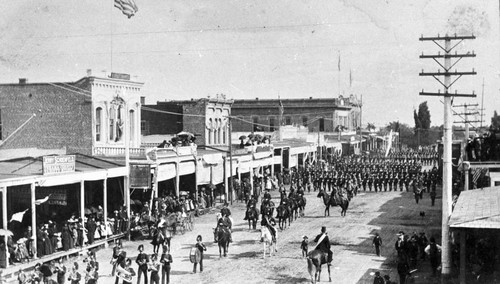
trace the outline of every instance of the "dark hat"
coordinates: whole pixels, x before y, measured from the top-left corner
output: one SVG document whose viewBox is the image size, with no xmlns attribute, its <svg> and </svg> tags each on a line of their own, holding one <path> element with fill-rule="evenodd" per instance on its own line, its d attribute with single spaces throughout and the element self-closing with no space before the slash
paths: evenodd
<svg viewBox="0 0 500 284">
<path fill-rule="evenodd" d="M 376 276 L 380 276 L 380 272 L 378 271 L 376 271 L 375 274 Z"/>
<path fill-rule="evenodd" d="M 321 230 L 322 232 L 326 232 L 326 226 L 322 226 Z"/>
<path fill-rule="evenodd" d="M 390 276 L 389 275 L 385 275 L 382 277 L 386 280 L 390 280 Z"/>
<path fill-rule="evenodd" d="M 404 232 L 402 231 L 398 231 L 400 232 L 396 235 L 404 235 Z"/>
</svg>

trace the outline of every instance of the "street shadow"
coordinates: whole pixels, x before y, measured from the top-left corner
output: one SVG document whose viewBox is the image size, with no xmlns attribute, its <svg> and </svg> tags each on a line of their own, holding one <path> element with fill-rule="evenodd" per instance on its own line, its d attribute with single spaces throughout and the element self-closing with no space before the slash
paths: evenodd
<svg viewBox="0 0 500 284">
<path fill-rule="evenodd" d="M 234 245 L 240 246 L 242 245 L 255 244 L 258 242 L 255 240 L 250 239 L 246 240 L 243 240 L 231 243 Z"/>
<path fill-rule="evenodd" d="M 171 270 L 170 274 L 173 275 L 182 275 L 193 274 L 189 271 L 185 271 Z"/>
<path fill-rule="evenodd" d="M 397 272 L 397 255 L 394 246 L 397 239 L 398 232 L 401 231 L 410 236 L 415 232 L 417 235 L 421 232 L 425 232 L 427 238 L 434 237 L 439 244 L 441 243 L 441 206 L 431 206 L 429 193 L 424 193 L 424 198 L 416 205 L 412 192 L 400 192 L 402 193 L 385 202 L 376 210 L 377 216 L 367 223 L 368 226 L 381 229 L 372 229 L 367 236 L 361 236 L 355 240 L 347 238 L 341 234 L 329 237 L 335 255 L 335 246 L 341 246 L 355 254 L 366 255 L 373 255 L 373 261 L 379 264 L 379 269 L 368 269 L 356 283 L 373 283 L 374 275 L 375 271 L 380 271 L 381 275 L 389 275 L 393 282 L 399 280 Z M 342 224 L 356 221 L 357 216 L 364 213 L 357 209 L 363 204 L 356 204 L 356 198 L 354 198 L 352 204 L 351 210 L 347 210 L 347 215 L 343 221 Z M 420 271 L 415 274 L 421 274 L 415 279 L 423 280 L 429 272 L 429 262 L 418 261 L 417 267 Z M 377 257 L 373 245 L 373 238 L 377 232 L 382 239 L 381 253 L 383 257 Z M 365 195 L 375 195 L 378 193 L 372 192 L 366 192 Z M 425 211 L 425 217 L 420 216 L 421 211 Z M 366 205 L 368 202 L 362 202 Z M 334 228 L 337 226 L 330 226 Z"/>
<path fill-rule="evenodd" d="M 271 277 L 267 278 L 268 280 L 273 281 L 273 283 L 281 284 L 300 283 L 310 283 L 310 279 L 302 277 L 292 277 L 286 274 L 279 274 L 274 277 Z"/>
<path fill-rule="evenodd" d="M 253 258 L 257 257 L 262 254 L 262 251 L 259 250 L 257 253 L 257 251 L 245 252 L 237 254 L 232 254 L 231 257 L 235 259 L 249 258 Z"/>
<path fill-rule="evenodd" d="M 312 219 L 325 218 L 329 216 L 324 217 L 326 216 L 312 216 L 306 215 L 308 216 L 303 216 L 302 218 L 308 219 Z"/>
</svg>

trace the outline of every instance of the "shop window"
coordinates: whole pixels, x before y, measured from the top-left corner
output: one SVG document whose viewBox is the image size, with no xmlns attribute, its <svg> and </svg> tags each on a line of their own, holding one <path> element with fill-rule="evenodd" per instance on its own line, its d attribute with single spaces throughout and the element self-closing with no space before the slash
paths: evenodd
<svg viewBox="0 0 500 284">
<path fill-rule="evenodd" d="M 285 125 L 292 125 L 292 120 L 291 116 L 286 116 L 285 119 Z"/>
<path fill-rule="evenodd" d="M 102 108 L 100 107 L 98 107 L 95 112 L 95 141 L 97 142 L 101 141 L 101 137 L 102 117 Z"/>
</svg>

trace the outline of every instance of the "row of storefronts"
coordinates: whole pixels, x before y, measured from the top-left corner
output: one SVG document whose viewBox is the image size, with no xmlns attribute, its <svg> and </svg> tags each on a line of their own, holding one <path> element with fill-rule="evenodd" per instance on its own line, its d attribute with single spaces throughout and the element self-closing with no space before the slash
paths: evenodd
<svg viewBox="0 0 500 284">
<path fill-rule="evenodd" d="M 114 236 L 126 233 L 116 225 L 120 220 L 128 219 L 134 211 L 139 210 L 138 205 L 152 200 L 157 197 L 186 195 L 198 197 L 198 190 L 203 187 L 214 186 L 221 190 L 213 193 L 220 200 L 231 201 L 235 199 L 234 191 L 230 190 L 228 177 L 241 180 L 248 178 L 252 187 L 255 176 L 261 176 L 265 173 L 272 174 L 305 164 L 307 159 L 314 159 L 317 151 L 315 144 L 304 144 L 298 145 L 257 145 L 235 150 L 231 153 L 225 150 L 209 149 L 198 149 L 194 146 L 146 149 L 139 155 L 132 155 L 128 162 L 122 157 L 100 157 L 77 154 L 71 155 L 48 156 L 40 158 L 26 158 L 4 161 L 0 165 L 1 228 L 10 233 L 5 233 L 1 240 L 0 267 L 9 269 L 9 251 L 17 247 L 21 239 L 32 257 L 42 257 L 45 253 L 38 247 L 45 245 L 37 240 L 44 234 L 48 234 L 50 239 L 55 234 L 60 239 L 68 225 L 82 229 L 87 227 L 90 219 L 103 228 L 96 237 L 105 240 Z"/>
</svg>

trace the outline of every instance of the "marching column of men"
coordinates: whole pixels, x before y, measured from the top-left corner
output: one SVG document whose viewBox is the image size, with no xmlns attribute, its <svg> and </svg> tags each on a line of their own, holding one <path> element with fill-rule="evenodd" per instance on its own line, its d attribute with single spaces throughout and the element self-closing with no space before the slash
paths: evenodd
<svg viewBox="0 0 500 284">
<path fill-rule="evenodd" d="M 424 158 L 418 151 L 411 155 L 407 153 L 392 153 L 386 157 L 376 156 L 361 156 L 357 155 L 345 156 L 332 156 L 329 162 L 322 160 L 319 162 L 315 162 L 304 168 L 300 168 L 296 171 L 292 171 L 291 176 L 291 183 L 301 186 L 310 191 L 311 186 L 315 189 L 330 191 L 335 188 L 348 188 L 351 186 L 367 191 L 409 191 L 417 185 L 420 190 L 427 192 L 435 191 L 439 178 L 438 170 L 436 166 L 428 170 L 422 170 L 423 165 L 431 166 L 437 164 L 437 154 L 426 150 Z"/>
</svg>

